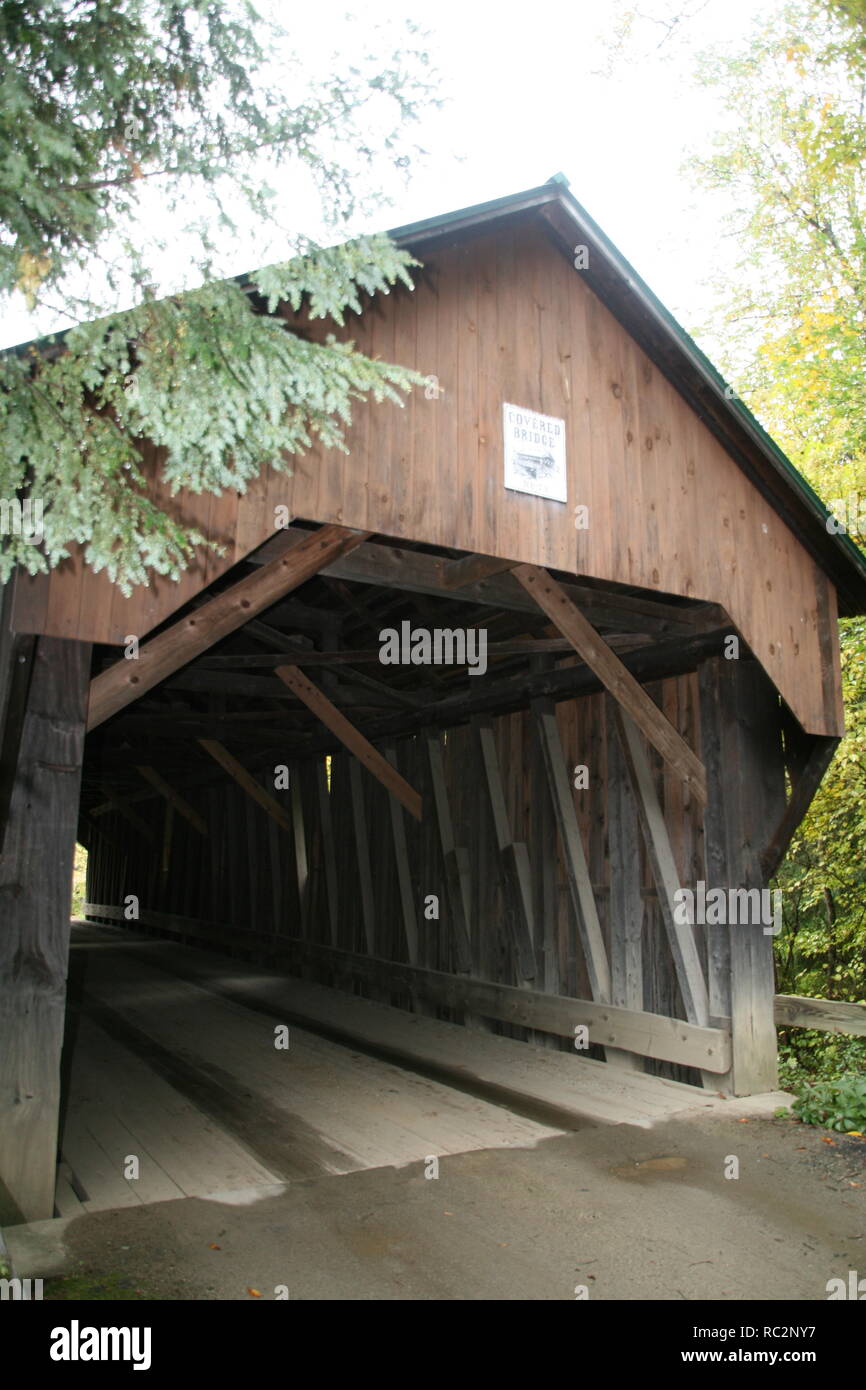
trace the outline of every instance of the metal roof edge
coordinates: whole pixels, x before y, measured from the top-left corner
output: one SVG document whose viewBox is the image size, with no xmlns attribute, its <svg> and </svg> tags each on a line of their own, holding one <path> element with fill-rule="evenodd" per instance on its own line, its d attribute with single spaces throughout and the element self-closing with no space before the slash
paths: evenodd
<svg viewBox="0 0 866 1390">
<path fill-rule="evenodd" d="M 554 176 L 556 183 L 552 180 L 535 188 L 425 219 L 388 230 L 387 235 L 394 241 L 404 246 L 434 237 L 451 233 L 524 210 L 529 210 L 561 199 L 560 189 L 567 188 L 567 182 L 563 183 L 560 176 Z"/>
</svg>

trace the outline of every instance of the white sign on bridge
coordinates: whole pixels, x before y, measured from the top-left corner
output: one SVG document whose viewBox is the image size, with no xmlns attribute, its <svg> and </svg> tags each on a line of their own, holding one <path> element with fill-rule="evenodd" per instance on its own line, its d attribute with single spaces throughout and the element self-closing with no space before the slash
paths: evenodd
<svg viewBox="0 0 866 1390">
<path fill-rule="evenodd" d="M 503 406 L 503 427 L 506 488 L 549 498 L 563 503 L 567 501 L 567 486 L 565 452 L 565 420 L 545 416 L 506 402 Z"/>
</svg>

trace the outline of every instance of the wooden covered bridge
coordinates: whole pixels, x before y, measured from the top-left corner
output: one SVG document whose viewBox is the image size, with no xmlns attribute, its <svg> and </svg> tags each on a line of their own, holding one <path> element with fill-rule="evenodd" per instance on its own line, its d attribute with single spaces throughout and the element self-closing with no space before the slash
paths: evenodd
<svg viewBox="0 0 866 1390">
<path fill-rule="evenodd" d="M 54 1204 L 73 848 L 88 848 L 87 918 L 271 964 L 309 984 L 334 988 L 334 1017 L 368 999 L 475 1041 L 496 1036 L 547 1050 L 614 1083 L 629 1073 L 744 1096 L 776 1087 L 772 936 L 765 924 L 682 915 L 680 889 L 760 890 L 775 871 L 843 732 L 837 616 L 866 612 L 866 567 L 847 536 L 828 533 L 824 507 L 558 179 L 532 191 L 397 231 L 423 264 L 415 288 L 375 299 L 345 331 L 367 353 L 415 367 L 429 380 L 405 404 L 360 407 L 348 436 L 350 454 L 315 450 L 296 460 L 293 476 L 268 472 L 243 496 L 169 498 L 151 457 L 154 495 L 222 545 L 176 583 L 160 579 L 127 599 L 74 556 L 47 577 L 18 576 L 5 590 L 0 651 L 3 733 L 0 787 L 0 1180 L 25 1218 L 51 1216 Z"/>
</svg>

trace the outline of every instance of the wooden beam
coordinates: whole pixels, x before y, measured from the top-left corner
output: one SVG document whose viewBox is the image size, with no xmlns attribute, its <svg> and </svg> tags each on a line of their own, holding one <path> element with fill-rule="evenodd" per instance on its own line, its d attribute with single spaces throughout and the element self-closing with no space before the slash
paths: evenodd
<svg viewBox="0 0 866 1390">
<path fill-rule="evenodd" d="M 266 623 L 259 619 L 254 619 L 244 625 L 244 633 L 261 645 L 269 646 L 290 654 L 309 653 L 314 651 L 312 639 L 299 634 L 288 635 L 270 623 Z M 316 631 L 323 629 L 326 614 L 322 614 L 316 625 Z M 318 614 L 319 610 L 311 610 Z"/>
<path fill-rule="evenodd" d="M 658 891 L 658 899 L 688 1020 L 703 1027 L 708 1023 L 709 1012 L 707 987 L 691 924 L 678 922 L 675 917 L 676 895 L 681 887 L 666 825 L 655 787 L 648 758 L 637 725 L 618 707 L 615 716 L 625 759 L 629 772 L 646 847 Z"/>
<path fill-rule="evenodd" d="M 464 876 L 455 840 L 445 778 L 441 743 L 437 733 L 427 734 L 426 742 L 439 838 L 446 878 L 449 918 L 457 971 L 468 973 L 473 968 L 469 930 L 470 910 L 469 885 Z"/>
<path fill-rule="evenodd" d="M 334 690 L 335 695 L 340 696 L 344 690 L 353 688 L 339 682 L 355 680 L 362 689 L 355 693 L 355 698 L 373 705 L 380 704 L 397 705 L 413 709 L 424 708 L 430 699 L 430 691 L 419 692 L 415 687 L 410 691 L 405 691 L 392 685 L 388 685 L 363 672 L 354 670 L 351 666 L 346 666 L 341 669 L 337 668 Z M 364 691 L 372 691 L 381 698 L 371 701 Z M 300 665 L 305 664 L 305 658 L 301 656 Z"/>
<path fill-rule="evenodd" d="M 639 824 L 633 795 L 629 786 L 629 776 L 615 722 L 615 703 L 609 696 L 606 700 L 607 765 L 607 818 L 610 889 L 608 917 L 611 978 L 611 1004 L 639 1011 L 643 1010 L 643 928 L 645 908 L 641 893 L 642 872 Z M 621 1053 L 616 1059 L 619 1066 L 641 1068 L 635 1054 Z"/>
<path fill-rule="evenodd" d="M 406 840 L 406 831 L 402 816 L 401 804 L 395 794 L 389 794 L 389 808 L 391 820 L 393 845 L 398 877 L 399 891 L 407 951 L 410 963 L 414 965 L 418 963 L 418 938 L 417 909 L 412 887 Z M 393 748 L 386 748 L 385 755 L 394 772 L 398 778 L 396 753 Z"/>
<path fill-rule="evenodd" d="M 256 802 L 289 834 L 293 829 L 291 820 L 280 804 L 272 797 L 263 788 L 239 761 L 217 740 L 199 738 L 197 742 L 237 783 Z"/>
<path fill-rule="evenodd" d="M 309 924 L 310 908 L 310 899 L 309 866 L 303 809 L 303 800 L 300 769 L 295 765 L 290 772 L 292 828 L 300 922 L 300 935 L 305 936 Z"/>
<path fill-rule="evenodd" d="M 351 793 L 355 849 L 358 865 L 364 935 L 368 953 L 373 956 L 376 950 L 375 933 L 375 907 L 370 862 L 369 841 L 360 764 L 351 753 L 348 758 Z"/>
<path fill-rule="evenodd" d="M 5 670 L 0 674 L 2 705 L 0 709 L 0 852 L 3 845 L 10 807 L 26 713 L 28 696 L 36 649 L 36 637 L 31 635 L 17 635 L 10 632 L 0 644 L 0 659 L 4 660 Z M 7 584 L 4 605 L 8 600 L 9 587 Z"/>
<path fill-rule="evenodd" d="M 731 1037 L 727 1019 L 717 1027 L 698 1027 L 678 1019 L 565 996 L 560 996 L 367 956 L 297 939 L 256 932 L 240 934 L 222 924 L 193 920 L 170 914 L 143 910 L 140 922 L 172 935 L 188 935 L 232 949 L 249 945 L 278 962 L 286 962 L 293 970 L 308 965 L 331 970 L 336 976 L 351 977 L 393 992 L 410 993 L 435 1005 L 573 1039 L 576 1023 L 589 1027 L 590 1042 L 721 1074 L 730 1068 Z M 111 905 L 86 903 L 84 910 L 88 917 L 122 921 L 122 909 Z"/>
<path fill-rule="evenodd" d="M 561 633 L 569 639 L 577 652 L 656 749 L 692 790 L 702 804 L 706 804 L 706 776 L 700 760 L 556 581 L 543 568 L 523 564 L 513 571 L 513 575 L 535 599 Z"/>
<path fill-rule="evenodd" d="M 812 737 L 804 732 L 796 719 L 785 704 L 780 702 L 780 717 L 783 740 L 784 756 L 786 769 L 793 788 L 805 767 L 812 748 Z"/>
<path fill-rule="evenodd" d="M 728 860 L 726 824 L 721 790 L 726 787 L 729 775 L 726 764 L 728 748 L 722 749 L 722 708 L 718 672 L 719 660 L 704 661 L 698 671 L 702 756 L 707 774 L 708 802 L 704 812 L 704 879 L 711 886 L 722 886 L 727 882 Z M 707 923 L 703 930 L 706 947 L 708 998 L 710 1017 L 729 1017 L 731 1013 L 731 960 L 729 927 L 722 923 Z M 729 1077 L 724 1088 L 731 1093 L 734 1081 Z"/>
<path fill-rule="evenodd" d="M 400 547 L 371 542 L 354 554 L 337 559 L 323 571 L 323 577 L 345 580 L 521 612 L 535 613 L 535 604 L 505 572 L 451 589 L 445 581 L 452 560 Z M 594 623 L 644 631 L 651 623 L 657 634 L 684 635 L 725 622 L 722 610 L 715 604 L 676 605 L 656 598 L 570 583 L 561 587 Z M 247 559 L 252 563 L 266 563 L 295 549 L 310 532 L 294 527 L 278 534 Z"/>
<path fill-rule="evenodd" d="M 705 816 L 707 880 L 710 887 L 764 888 L 766 880 L 760 864 L 760 848 L 765 842 L 767 825 L 779 824 L 784 812 L 784 763 L 778 693 L 758 663 L 715 658 L 701 671 L 701 733 L 708 746 L 716 745 L 717 752 L 708 762 L 710 797 Z M 739 1096 L 774 1090 L 778 1084 L 776 1032 L 773 1013 L 775 992 L 773 938 L 757 926 L 728 925 L 723 929 L 727 934 L 728 996 L 732 1030 L 732 1090 Z"/>
<path fill-rule="evenodd" d="M 320 822 L 322 855 L 324 864 L 331 946 L 339 946 L 339 917 L 338 874 L 327 772 L 324 757 L 316 759 L 315 770 Z"/>
<path fill-rule="evenodd" d="M 79 839 L 82 826 L 87 827 L 89 833 L 86 841 L 82 839 L 89 853 L 92 849 L 92 835 L 97 835 L 117 853 L 124 854 L 124 848 L 117 839 L 106 831 L 101 823 L 94 820 L 79 807 Z"/>
<path fill-rule="evenodd" d="M 549 791 L 541 731 L 538 722 L 532 720 L 531 773 L 530 843 L 535 873 L 535 918 L 540 925 L 540 939 L 536 939 L 536 951 L 540 966 L 543 991 L 552 994 L 561 994 L 559 943 L 559 889 L 557 879 L 557 830 Z M 552 664 L 550 656 L 535 656 L 532 661 L 533 672 L 549 670 Z M 556 1046 L 549 1038 L 546 1046 Z"/>
<path fill-rule="evenodd" d="M 572 904 L 583 951 L 592 994 L 595 1000 L 609 1002 L 611 989 L 610 968 L 568 777 L 564 753 L 553 706 L 549 702 L 537 701 L 532 706 L 544 760 L 549 790 L 562 847 Z"/>
<path fill-rule="evenodd" d="M 144 765 L 138 765 L 136 769 L 145 781 L 149 783 L 169 804 L 197 830 L 200 835 L 207 837 L 208 833 L 207 826 L 203 818 L 185 799 L 182 795 L 178 792 L 152 767 Z"/>
<path fill-rule="evenodd" d="M 526 708 L 532 698 L 549 697 L 558 702 L 605 689 L 590 668 L 581 664 L 557 670 L 522 673 L 498 679 L 468 680 L 459 694 L 432 702 L 420 711 L 380 715 L 368 727 L 369 741 L 400 737 L 431 726 L 451 728 L 466 723 L 473 713 L 501 713 Z M 731 634 L 730 626 L 643 646 L 639 651 L 625 654 L 623 661 L 634 676 L 642 681 L 656 680 L 695 669 L 700 663 L 722 651 L 725 637 Z M 163 720 L 171 733 L 184 729 L 183 737 L 209 736 L 213 730 L 248 723 L 261 723 L 261 713 L 204 714 L 197 717 L 205 723 L 195 723 L 196 716 L 184 712 L 168 716 L 162 711 L 143 715 L 129 714 L 112 725 L 112 731 L 130 728 L 151 730 L 151 720 Z M 293 733 L 293 749 L 308 754 L 331 750 L 330 735 L 323 730 L 315 738 L 312 733 Z M 248 735 L 253 742 L 268 740 L 274 749 L 285 736 L 275 730 L 284 721 L 299 717 L 294 710 L 287 712 L 268 712 L 268 721 L 275 725 L 273 733 L 258 729 Z M 184 777 L 181 785 L 192 788 L 210 780 L 198 774 Z M 137 801 L 156 794 L 146 791 L 134 796 Z M 263 764 L 267 754 L 255 754 L 255 761 Z M 146 761 L 143 751 L 138 760 Z"/>
<path fill-rule="evenodd" d="M 516 843 L 510 826 L 492 724 L 485 720 L 473 720 L 480 748 L 489 803 L 492 815 L 497 845 L 505 871 L 511 899 L 511 911 L 508 915 L 515 946 L 519 976 L 526 981 L 536 977 L 534 941 L 535 932 L 529 863 L 525 843 Z"/>
<path fill-rule="evenodd" d="M 274 820 L 269 818 L 268 823 L 268 854 L 270 870 L 272 903 L 272 920 L 276 929 L 279 930 L 283 922 L 284 879 L 282 869 L 283 864 L 278 826 Z"/>
<path fill-rule="evenodd" d="M 840 741 L 837 737 L 819 735 L 812 738 L 811 747 L 793 783 L 790 799 L 761 857 L 761 866 L 767 879 L 772 878 L 780 867 L 791 841 L 806 813 L 831 762 Z"/>
<path fill-rule="evenodd" d="M 443 573 L 443 586 L 450 590 L 457 589 L 511 569 L 518 562 L 484 555 L 472 554 L 446 564 Z"/>
<path fill-rule="evenodd" d="M 131 808 L 127 803 L 127 799 L 121 794 L 117 794 L 109 790 L 103 783 L 101 788 L 106 794 L 110 808 L 124 818 L 141 835 L 150 841 L 156 843 L 156 834 L 149 824 L 135 812 Z"/>
<path fill-rule="evenodd" d="M 420 796 L 315 685 L 295 666 L 279 666 L 275 673 L 386 788 L 392 794 L 396 797 L 417 820 L 422 819 L 422 800 Z"/>
<path fill-rule="evenodd" d="M 533 698 L 551 697 L 556 702 L 604 690 L 604 684 L 585 664 L 528 674 L 523 672 L 498 679 L 467 679 L 458 693 L 430 703 L 420 712 L 378 718 L 369 728 L 370 737 L 378 740 L 392 736 L 398 737 L 432 725 L 449 728 L 466 723 L 472 714 L 492 713 L 497 714 L 526 708 Z M 694 669 L 700 661 L 721 652 L 725 636 L 732 630 L 728 627 L 686 638 L 676 638 L 644 647 L 625 656 L 624 664 L 640 680 L 657 680 Z"/>
<path fill-rule="evenodd" d="M 331 592 L 335 594 L 340 602 L 361 624 L 368 631 L 373 633 L 377 640 L 382 624 L 369 609 L 370 598 L 375 598 L 375 594 L 371 595 L 357 595 L 342 581 L 330 576 L 323 576 L 323 582 Z"/>
<path fill-rule="evenodd" d="M 278 664 L 284 663 L 286 654 L 293 655 L 300 666 L 358 664 L 381 664 L 381 648 L 345 648 L 331 651 L 307 649 L 287 641 L 283 650 L 270 653 L 220 655 L 203 657 L 196 662 L 196 669 L 220 670 L 269 669 Z M 487 659 L 503 656 L 573 655 L 573 646 L 567 639 L 561 638 L 516 638 L 487 643 Z M 630 633 L 607 635 L 606 640 L 613 647 L 621 646 L 633 650 L 638 644 L 647 645 L 652 640 L 650 634 Z M 380 620 L 377 627 L 381 630 L 384 623 Z"/>
<path fill-rule="evenodd" d="M 70 902 L 91 652 L 89 644 L 41 636 L 37 640 L 0 870 L 0 1181 L 23 1220 L 36 1221 L 54 1216 L 61 1062 L 69 950 Z M 2 1222 L 13 1224 L 7 1211 Z"/>
<path fill-rule="evenodd" d="M 206 650 L 315 575 L 337 557 L 360 545 L 370 534 L 330 525 L 322 528 L 289 552 L 216 596 L 142 646 L 137 660 L 122 659 L 92 681 L 88 722 L 88 730 L 96 727 Z"/>
<path fill-rule="evenodd" d="M 243 803 L 244 813 L 244 827 L 246 842 L 246 862 L 244 866 L 246 873 L 247 896 L 251 920 L 258 920 L 260 899 L 264 884 L 263 880 L 264 840 L 258 818 L 255 814 L 255 803 L 248 797 Z M 277 828 L 276 822 L 268 816 L 267 824 L 268 832 Z"/>
<path fill-rule="evenodd" d="M 284 701 L 291 701 L 295 696 L 271 676 L 219 670 L 206 670 L 193 666 L 166 680 L 165 689 Z M 363 706 L 378 709 L 419 708 L 422 703 L 422 696 L 407 697 L 378 683 L 373 687 L 372 678 L 353 672 L 346 675 L 333 696 L 343 704 Z M 296 656 L 303 661 L 303 653 L 297 651 Z M 357 681 L 357 685 L 350 684 L 353 678 Z M 278 660 L 287 660 L 285 655 Z"/>
<path fill-rule="evenodd" d="M 866 1037 L 866 1004 L 845 1002 L 797 996 L 775 995 L 774 1013 L 776 1026 L 798 1027 Z"/>
<path fill-rule="evenodd" d="M 160 872 L 163 879 L 167 878 L 170 869 L 174 816 L 174 807 L 171 801 L 165 803 L 164 814 L 164 821 L 160 867 Z"/>
</svg>

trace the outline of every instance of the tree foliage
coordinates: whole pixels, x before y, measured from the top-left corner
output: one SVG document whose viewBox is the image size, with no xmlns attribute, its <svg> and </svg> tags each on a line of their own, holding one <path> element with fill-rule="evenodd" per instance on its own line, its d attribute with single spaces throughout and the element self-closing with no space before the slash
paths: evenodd
<svg viewBox="0 0 866 1390">
<path fill-rule="evenodd" d="M 866 394 L 862 389 L 866 341 L 866 115 L 857 48 L 839 27 L 809 4 L 794 4 L 772 18 L 743 55 L 717 54 L 702 59 L 701 79 L 721 89 L 724 107 L 736 121 L 717 138 L 715 153 L 695 157 L 691 166 L 703 184 L 725 195 L 731 208 L 730 229 L 742 251 L 737 271 L 724 282 L 724 308 L 720 307 L 727 365 L 740 390 L 821 492 L 834 499 L 837 487 L 862 485 L 866 443 Z"/>
<path fill-rule="evenodd" d="M 160 511 L 148 494 L 140 441 L 148 437 L 160 448 L 162 475 L 173 491 L 242 489 L 265 467 L 290 470 L 291 456 L 316 441 L 339 448 L 356 400 L 401 400 L 415 377 L 400 366 L 372 360 L 330 335 L 318 342 L 289 327 L 282 305 L 337 324 L 400 281 L 410 286 L 411 258 L 381 235 L 323 245 L 296 227 L 283 229 L 287 257 L 240 280 L 214 278 L 214 259 L 243 223 L 273 223 L 281 211 L 274 176 L 313 183 L 332 241 L 345 236 L 352 219 L 375 206 L 381 163 L 405 169 L 415 154 L 404 132 L 433 94 L 426 56 L 413 27 L 396 46 L 389 36 L 312 81 L 304 75 L 303 56 L 286 52 L 285 37 L 247 5 L 229 0 L 36 0 L 1 0 L 0 16 L 0 295 L 24 294 L 33 310 L 61 306 L 74 325 L 62 338 L 0 359 L 0 497 L 31 496 L 43 504 L 44 543 L 13 534 L 0 537 L 0 582 L 20 563 L 32 572 L 57 564 L 77 541 L 94 570 L 104 568 L 126 590 L 153 572 L 177 576 L 202 540 Z M 184 247 L 186 277 L 199 287 L 168 295 L 158 293 L 160 255 L 173 242 Z M 167 231 L 162 240 L 149 229 L 154 205 Z M 116 312 L 118 295 L 133 307 Z"/>
<path fill-rule="evenodd" d="M 828 504 L 853 493 L 866 500 L 866 4 L 863 0 L 827 0 L 827 4 L 796 3 L 769 18 L 744 51 L 706 56 L 700 68 L 702 80 L 717 85 L 731 119 L 712 152 L 695 155 L 690 166 L 701 182 L 729 197 L 730 227 L 742 254 L 736 272 L 721 282 L 716 336 L 727 344 L 727 371 L 746 400 Z M 866 860 L 864 856 L 866 777 L 866 619 L 852 619 L 842 625 L 842 663 L 848 731 L 780 870 L 785 926 L 777 944 L 777 975 L 782 992 L 866 1001 Z M 829 1076 L 866 1061 L 866 1041 L 794 1029 L 784 1040 L 783 1056 L 791 1076 L 803 1071 Z"/>
</svg>

